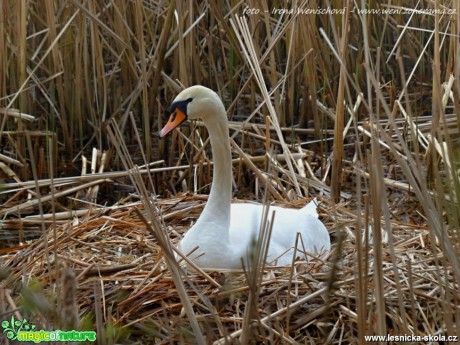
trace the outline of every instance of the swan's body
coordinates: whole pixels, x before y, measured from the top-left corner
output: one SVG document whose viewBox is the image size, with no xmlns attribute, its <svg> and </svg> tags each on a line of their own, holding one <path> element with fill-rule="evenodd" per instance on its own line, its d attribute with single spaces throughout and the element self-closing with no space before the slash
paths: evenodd
<svg viewBox="0 0 460 345">
<path fill-rule="evenodd" d="M 186 254 L 197 248 L 190 257 L 199 267 L 214 268 L 241 268 L 241 258 L 246 261 L 248 254 L 251 250 L 254 236 L 258 234 L 263 212 L 263 205 L 246 203 L 238 204 L 231 204 L 232 192 L 232 164 L 228 130 L 228 123 L 225 108 L 219 96 L 210 89 L 197 85 L 186 89 L 177 96 L 168 110 L 171 116 L 169 121 L 160 133 L 161 138 L 187 119 L 202 119 L 209 133 L 214 163 L 214 171 L 212 187 L 207 203 L 201 215 L 195 224 L 185 235 L 180 244 L 180 249 Z M 292 258 L 293 248 L 298 232 L 303 240 L 299 242 L 298 248 L 302 254 L 304 248 L 308 254 L 314 254 L 330 250 L 330 240 L 327 230 L 324 225 L 318 218 L 315 202 L 311 202 L 301 209 L 293 209 L 271 206 L 269 210 L 269 221 L 272 212 L 276 211 L 267 259 L 269 263 L 276 259 L 276 265 L 290 265 Z"/>
</svg>

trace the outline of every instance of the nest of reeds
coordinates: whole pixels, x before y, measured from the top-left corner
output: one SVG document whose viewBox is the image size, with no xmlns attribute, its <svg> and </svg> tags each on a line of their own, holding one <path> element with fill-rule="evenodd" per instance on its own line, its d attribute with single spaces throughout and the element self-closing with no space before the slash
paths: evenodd
<svg viewBox="0 0 460 345">
<path fill-rule="evenodd" d="M 367 231 L 358 214 L 344 205 L 333 207 L 323 201 L 318 211 L 334 239 L 333 249 L 328 257 L 307 261 L 298 259 L 291 268 L 267 267 L 262 271 L 207 272 L 188 268 L 181 276 L 197 322 L 207 342 L 221 344 L 239 342 L 243 336 L 256 342 L 291 343 L 320 343 L 342 339 L 346 342 L 357 337 L 358 328 L 368 323 L 378 326 L 372 319 L 377 308 L 385 308 L 385 326 L 391 334 L 423 334 L 436 331 L 439 327 L 433 320 L 440 319 L 432 314 L 440 304 L 455 313 L 459 306 L 443 302 L 443 295 L 459 290 L 448 267 L 441 267 L 431 252 L 435 246 L 426 226 L 392 221 L 392 245 L 374 248 L 372 233 Z M 196 338 L 170 270 L 163 257 L 163 250 L 136 211 L 145 212 L 142 202 L 133 202 L 122 206 L 93 211 L 84 216 L 51 227 L 38 239 L 4 256 L 7 277 L 2 282 L 4 311 L 12 310 L 45 328 L 82 327 L 79 321 L 102 337 L 124 343 L 154 341 L 158 343 L 196 343 Z M 174 244 L 199 215 L 206 197 L 184 196 L 158 201 L 158 205 L 165 220 L 168 234 Z M 375 253 L 380 250 L 382 270 L 376 268 Z M 385 297 L 383 306 L 379 305 L 379 290 Z M 27 310 L 34 310 L 39 317 L 31 318 Z M 257 275 L 258 287 L 250 275 Z M 22 305 L 26 309 L 18 309 L 18 302 Z M 379 330 L 367 329 L 370 334 Z M 358 313 L 369 318 L 358 318 Z M 91 321 L 89 315 L 96 315 Z"/>
</svg>

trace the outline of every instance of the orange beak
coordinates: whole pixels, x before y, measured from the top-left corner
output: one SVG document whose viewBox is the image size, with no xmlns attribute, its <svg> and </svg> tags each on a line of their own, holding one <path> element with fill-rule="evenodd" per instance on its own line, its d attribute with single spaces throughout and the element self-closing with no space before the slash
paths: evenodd
<svg viewBox="0 0 460 345">
<path fill-rule="evenodd" d="M 187 117 L 180 109 L 176 108 L 171 114 L 169 119 L 167 123 L 159 133 L 159 137 L 161 138 L 168 134 L 171 131 L 185 121 Z"/>
</svg>

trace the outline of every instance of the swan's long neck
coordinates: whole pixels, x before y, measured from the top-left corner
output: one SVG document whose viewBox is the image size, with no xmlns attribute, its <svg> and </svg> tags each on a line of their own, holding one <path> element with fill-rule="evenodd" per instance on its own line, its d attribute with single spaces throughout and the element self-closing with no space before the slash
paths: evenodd
<svg viewBox="0 0 460 345">
<path fill-rule="evenodd" d="M 206 205 L 199 219 L 196 224 L 197 231 L 199 231 L 201 236 L 211 236 L 220 242 L 229 243 L 230 212 L 232 193 L 232 170 L 231 153 L 228 129 L 228 123 L 225 111 L 222 105 L 222 113 L 210 120 L 203 119 L 209 134 L 214 164 L 213 180 L 209 197 Z"/>
</svg>

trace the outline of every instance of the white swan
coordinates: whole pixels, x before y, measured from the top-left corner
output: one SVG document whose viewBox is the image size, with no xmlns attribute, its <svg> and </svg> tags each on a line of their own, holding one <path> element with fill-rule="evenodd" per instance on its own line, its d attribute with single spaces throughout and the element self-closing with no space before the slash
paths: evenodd
<svg viewBox="0 0 460 345">
<path fill-rule="evenodd" d="M 164 136 L 187 119 L 194 119 L 201 118 L 208 130 L 211 144 L 214 163 L 214 170 L 213 181 L 209 197 L 201 216 L 180 242 L 180 248 L 185 255 L 197 247 L 199 248 L 189 257 L 199 266 L 205 268 L 241 268 L 241 258 L 247 262 L 246 258 L 251 248 L 254 236 L 259 231 L 262 214 L 263 206 L 259 204 L 239 203 L 231 205 L 232 191 L 232 161 L 228 129 L 228 122 L 225 108 L 219 96 L 211 90 L 200 85 L 196 85 L 181 91 L 168 109 L 170 117 L 168 122 L 159 134 L 160 138 Z M 268 264 L 274 260 L 277 265 L 286 266 L 291 264 L 297 232 L 301 234 L 304 247 L 299 243 L 298 248 L 313 254 L 330 250 L 330 237 L 324 225 L 318 218 L 315 202 L 311 202 L 301 209 L 292 209 L 270 206 L 268 219 L 271 219 L 271 212 L 276 211 L 267 259 Z"/>
</svg>

